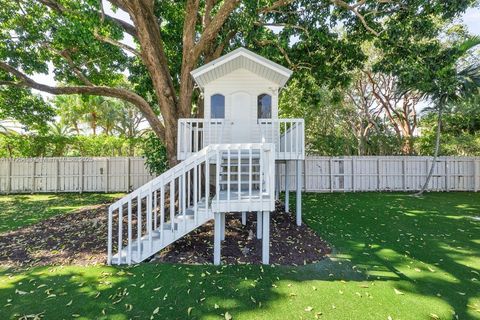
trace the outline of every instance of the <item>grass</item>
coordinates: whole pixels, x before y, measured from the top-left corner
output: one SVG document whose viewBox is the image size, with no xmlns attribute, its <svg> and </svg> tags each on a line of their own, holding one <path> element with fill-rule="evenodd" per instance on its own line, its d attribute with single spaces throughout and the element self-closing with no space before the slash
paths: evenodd
<svg viewBox="0 0 480 320">
<path fill-rule="evenodd" d="M 472 218 L 480 216 L 480 194 L 467 193 L 429 194 L 420 199 L 397 193 L 357 193 L 353 194 L 307 194 L 303 199 L 305 221 L 336 248 L 336 258 L 332 261 L 324 261 L 315 265 L 297 267 L 231 266 L 199 266 L 142 264 L 134 267 L 47 267 L 24 270 L 0 270 L 0 320 L 38 314 L 47 318 L 93 318 L 126 319 L 133 318 L 178 319 L 190 318 L 215 319 L 227 318 L 242 319 L 390 319 L 480 319 L 480 221 Z"/>
<path fill-rule="evenodd" d="M 72 212 L 86 206 L 112 202 L 112 200 L 121 196 L 121 194 L 93 194 L 85 193 L 81 194 L 75 193 L 66 193 L 64 194 L 47 194 L 25 195 L 4 195 L 0 196 L 0 233 L 17 229 L 21 227 L 33 224 L 57 214 L 68 213 Z"/>
</svg>

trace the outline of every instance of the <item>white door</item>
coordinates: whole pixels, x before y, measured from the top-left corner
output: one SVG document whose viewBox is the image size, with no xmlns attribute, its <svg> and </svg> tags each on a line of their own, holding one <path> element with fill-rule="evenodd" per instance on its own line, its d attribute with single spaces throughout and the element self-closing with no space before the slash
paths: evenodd
<svg viewBox="0 0 480 320">
<path fill-rule="evenodd" d="M 249 143 L 253 142 L 252 137 L 252 132 L 255 126 L 255 122 L 256 117 L 254 111 L 254 106 L 250 94 L 243 92 L 238 92 L 231 95 L 231 109 L 229 122 L 231 123 L 231 139 L 232 143 Z"/>
</svg>

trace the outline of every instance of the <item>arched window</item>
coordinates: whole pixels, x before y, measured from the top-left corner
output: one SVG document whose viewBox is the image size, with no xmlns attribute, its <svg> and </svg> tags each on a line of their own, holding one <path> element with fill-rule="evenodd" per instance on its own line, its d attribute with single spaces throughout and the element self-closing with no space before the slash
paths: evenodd
<svg viewBox="0 0 480 320">
<path fill-rule="evenodd" d="M 225 97 L 220 94 L 216 94 L 211 96 L 211 113 L 210 117 L 213 119 L 221 119 L 225 118 Z"/>
<path fill-rule="evenodd" d="M 272 118 L 272 97 L 268 94 L 262 94 L 258 96 L 257 101 L 257 105 L 258 119 L 267 119 Z"/>
</svg>

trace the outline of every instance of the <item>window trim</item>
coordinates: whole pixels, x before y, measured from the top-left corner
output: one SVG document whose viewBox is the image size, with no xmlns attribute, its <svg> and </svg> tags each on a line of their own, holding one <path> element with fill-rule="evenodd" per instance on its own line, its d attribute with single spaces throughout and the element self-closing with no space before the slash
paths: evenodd
<svg viewBox="0 0 480 320">
<path fill-rule="evenodd" d="M 225 95 L 220 93 L 215 93 L 211 95 L 210 96 L 210 118 L 213 119 L 225 119 L 226 99 Z M 213 117 L 213 108 L 212 101 L 214 96 L 219 96 L 223 97 L 223 117 Z"/>
<path fill-rule="evenodd" d="M 261 93 L 257 95 L 257 119 L 272 119 L 273 117 L 273 95 L 272 95 L 268 93 Z M 260 117 L 261 113 L 260 106 L 260 97 L 263 96 L 269 96 L 270 98 L 270 111 L 269 109 L 270 116 L 268 117 Z M 263 97 L 262 98 L 263 100 Z M 262 106 L 263 108 L 263 105 Z"/>
</svg>

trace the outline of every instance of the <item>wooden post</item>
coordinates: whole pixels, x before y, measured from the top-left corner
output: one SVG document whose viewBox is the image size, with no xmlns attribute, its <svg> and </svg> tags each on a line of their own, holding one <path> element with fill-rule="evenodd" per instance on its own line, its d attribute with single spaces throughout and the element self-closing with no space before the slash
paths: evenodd
<svg viewBox="0 0 480 320">
<path fill-rule="evenodd" d="M 127 157 L 126 160 L 127 177 L 127 181 L 126 192 L 129 192 L 131 189 L 130 184 L 131 186 L 131 168 L 130 157 Z"/>
<path fill-rule="evenodd" d="M 32 177 L 31 189 L 31 193 L 34 193 L 35 191 L 35 178 L 36 170 L 35 166 L 36 168 L 36 162 L 34 158 L 33 160 L 32 175 L 31 179 Z"/>
<path fill-rule="evenodd" d="M 241 214 L 241 221 L 242 225 L 246 225 L 247 219 L 247 215 L 245 211 L 244 210 Z"/>
<path fill-rule="evenodd" d="M 297 160 L 296 163 L 297 178 L 296 195 L 296 220 L 297 226 L 300 226 L 301 224 L 302 209 L 301 204 L 301 185 L 302 187 L 301 180 L 302 175 L 301 172 L 301 160 Z"/>
<path fill-rule="evenodd" d="M 269 264 L 269 256 L 270 236 L 269 238 L 270 230 L 270 212 L 265 210 L 262 214 L 263 218 L 262 227 L 263 225 L 262 236 L 263 234 L 262 241 L 262 263 L 265 264 Z"/>
<path fill-rule="evenodd" d="M 215 211 L 214 216 L 214 265 L 220 265 L 221 259 L 221 213 Z"/>
<path fill-rule="evenodd" d="M 445 158 L 445 175 L 444 173 L 445 179 L 445 191 L 449 192 L 449 163 L 448 158 L 449 157 Z M 475 178 L 474 179 L 475 181 Z"/>
<path fill-rule="evenodd" d="M 474 157 L 472 160 L 473 168 L 472 173 L 473 171 L 473 191 L 476 192 L 478 191 L 477 178 L 477 170 L 476 161 Z"/>
<path fill-rule="evenodd" d="M 285 212 L 289 213 L 289 179 L 288 164 L 288 160 L 286 160 L 285 163 Z"/>
<path fill-rule="evenodd" d="M 329 168 L 330 180 L 329 178 L 330 186 L 330 192 L 333 192 L 333 173 L 332 171 L 333 167 L 332 163 L 332 159 L 330 156 L 329 161 Z M 298 178 L 298 160 L 296 165 L 297 167 L 297 180 Z M 297 183 L 297 190 L 298 188 L 298 181 Z"/>
<path fill-rule="evenodd" d="M 280 175 L 279 164 L 275 164 L 275 200 L 279 200 L 280 188 Z"/>
<path fill-rule="evenodd" d="M 380 158 L 377 158 L 377 190 L 375 191 L 380 191 L 381 184 L 380 179 L 381 179 L 380 164 Z"/>
<path fill-rule="evenodd" d="M 226 213 L 224 212 L 222 213 L 221 214 L 221 241 L 224 241 L 225 239 L 225 224 L 226 216 L 225 218 Z"/>
<path fill-rule="evenodd" d="M 59 189 L 59 160 L 57 157 L 55 160 L 55 193 L 57 193 Z"/>
<path fill-rule="evenodd" d="M 12 160 L 10 157 L 7 161 L 7 193 L 8 195 L 11 191 L 11 183 L 12 177 L 11 179 Z"/>
<path fill-rule="evenodd" d="M 109 160 L 110 159 L 106 158 L 105 176 L 105 193 L 108 193 L 109 189 Z"/>
<path fill-rule="evenodd" d="M 351 188 L 354 193 L 355 191 L 355 157 L 352 157 L 352 161 L 351 174 L 351 180 L 352 188 Z"/>
<path fill-rule="evenodd" d="M 262 211 L 257 211 L 257 239 L 262 239 Z"/>
<path fill-rule="evenodd" d="M 84 174 L 84 166 L 83 157 L 80 161 L 79 176 L 79 180 L 78 178 L 79 183 L 80 193 L 82 193 L 84 188 L 83 182 L 84 182 L 83 176 Z"/>
<path fill-rule="evenodd" d="M 403 157 L 402 166 L 402 181 L 403 191 L 407 191 L 406 184 L 406 157 Z"/>
</svg>

